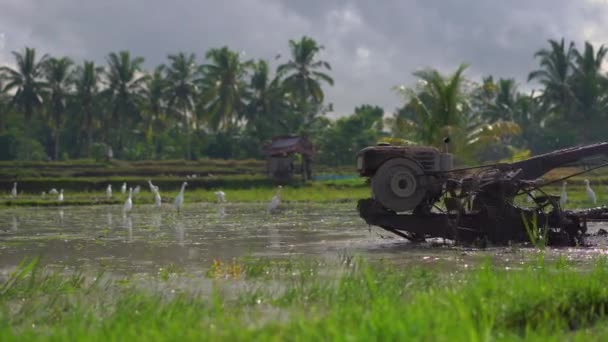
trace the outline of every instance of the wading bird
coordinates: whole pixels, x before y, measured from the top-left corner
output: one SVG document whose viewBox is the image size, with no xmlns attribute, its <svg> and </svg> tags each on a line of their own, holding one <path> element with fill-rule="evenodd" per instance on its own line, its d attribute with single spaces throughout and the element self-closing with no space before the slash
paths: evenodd
<svg viewBox="0 0 608 342">
<path fill-rule="evenodd" d="M 159 192 L 158 187 L 155 187 L 154 190 L 154 201 L 155 207 L 160 207 L 162 203 L 162 201 L 161 196 Z"/>
<path fill-rule="evenodd" d="M 59 192 L 54 188 L 52 188 L 48 193 L 51 195 L 57 195 Z"/>
<path fill-rule="evenodd" d="M 153 194 L 156 191 L 158 191 L 158 186 L 153 185 L 153 184 L 149 178 L 147 181 L 149 185 L 150 190 Z"/>
<path fill-rule="evenodd" d="M 106 195 L 108 199 L 111 199 L 112 197 L 112 188 L 111 184 L 108 184 L 106 191 Z"/>
<path fill-rule="evenodd" d="M 588 198 L 593 204 L 596 204 L 597 202 L 596 194 L 590 186 L 590 183 L 588 179 L 585 179 L 584 181 L 586 185 L 586 190 Z"/>
<path fill-rule="evenodd" d="M 121 187 L 121 192 L 122 194 L 126 193 L 127 187 L 127 183 L 125 182 L 124 181 Z"/>
<path fill-rule="evenodd" d="M 136 195 L 140 193 L 141 189 L 141 188 L 138 184 L 138 187 L 137 185 L 133 191 L 133 195 Z"/>
<path fill-rule="evenodd" d="M 562 206 L 566 204 L 567 202 L 567 194 L 566 189 L 567 183 L 565 180 L 562 184 L 562 192 L 560 196 L 560 202 Z"/>
<path fill-rule="evenodd" d="M 14 182 L 13 187 L 11 191 L 11 197 L 16 198 L 18 193 L 17 190 L 17 182 Z"/>
<path fill-rule="evenodd" d="M 58 196 L 58 200 L 59 202 L 63 202 L 64 198 L 64 193 L 63 189 L 62 190 L 61 188 Z"/>
<path fill-rule="evenodd" d="M 185 188 L 188 184 L 187 182 L 183 182 L 181 189 L 179 193 L 175 199 L 174 205 L 178 213 L 180 213 L 179 212 L 184 200 L 184 194 Z"/>
<path fill-rule="evenodd" d="M 267 208 L 269 213 L 275 212 L 281 202 L 280 195 L 282 187 L 282 186 L 279 185 L 277 191 L 273 197 L 272 198 Z"/>
<path fill-rule="evenodd" d="M 222 190 L 214 192 L 214 193 L 216 197 L 218 202 L 226 202 L 225 198 L 225 194 Z"/>
<path fill-rule="evenodd" d="M 132 209 L 133 205 L 132 198 L 133 189 L 131 188 L 129 188 L 129 192 L 128 197 L 124 204 L 123 209 L 123 213 L 125 214 L 129 213 Z"/>
</svg>

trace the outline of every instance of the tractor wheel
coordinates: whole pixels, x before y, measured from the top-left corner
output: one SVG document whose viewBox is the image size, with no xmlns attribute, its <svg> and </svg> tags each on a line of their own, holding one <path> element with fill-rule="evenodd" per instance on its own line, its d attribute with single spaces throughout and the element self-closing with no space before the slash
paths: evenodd
<svg viewBox="0 0 608 342">
<path fill-rule="evenodd" d="M 422 168 L 418 163 L 410 159 L 402 158 L 394 158 L 386 162 L 380 167 L 372 178 L 372 188 L 375 199 L 382 204 L 385 208 L 398 212 L 413 210 L 417 205 L 421 203 L 425 196 L 427 191 L 427 181 Z"/>
</svg>

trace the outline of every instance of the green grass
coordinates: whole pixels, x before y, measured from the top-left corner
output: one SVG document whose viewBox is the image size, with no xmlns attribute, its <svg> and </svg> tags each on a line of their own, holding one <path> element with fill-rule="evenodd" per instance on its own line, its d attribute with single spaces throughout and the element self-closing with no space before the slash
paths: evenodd
<svg viewBox="0 0 608 342">
<path fill-rule="evenodd" d="M 94 178 L 127 177 L 143 179 L 159 177 L 184 177 L 188 175 L 196 174 L 200 176 L 215 175 L 264 175 L 266 171 L 266 161 L 252 159 L 240 160 L 209 159 L 205 158 L 196 161 L 174 160 L 159 160 L 130 161 L 114 160 L 107 162 L 88 160 L 77 160 L 54 162 L 0 161 L 0 183 L 23 179 L 40 178 L 59 178 L 82 177 Z M 312 169 L 316 173 L 324 173 L 341 174 L 354 172 L 354 165 L 335 167 L 315 164 Z"/>
<path fill-rule="evenodd" d="M 353 178 L 351 179 L 320 181 L 305 183 L 296 183 L 284 187 L 282 193 L 282 200 L 286 202 L 316 202 L 320 203 L 331 202 L 355 201 L 370 196 L 370 187 L 363 178 Z M 240 188 L 233 188 L 234 184 L 224 187 L 225 182 L 230 182 L 231 178 L 223 178 L 216 183 L 201 183 L 196 180 L 188 180 L 189 186 L 186 191 L 185 200 L 190 203 L 201 202 L 216 202 L 214 192 L 220 189 L 226 193 L 226 199 L 230 202 L 264 202 L 270 200 L 276 191 L 276 187 L 265 179 L 247 178 L 241 178 L 235 177 L 233 181 L 239 184 L 248 184 L 249 186 L 244 185 Z M 55 196 L 47 195 L 45 200 L 39 193 L 21 193 L 16 200 L 9 197 L 7 190 L 6 195 L 0 197 L 0 206 L 48 206 L 71 205 L 120 204 L 125 202 L 126 195 L 120 193 L 120 181 L 113 182 L 114 195 L 112 199 L 106 199 L 105 189 L 106 183 L 99 183 L 99 190 L 93 191 L 78 191 L 66 189 L 64 195 L 65 199 L 63 203 L 58 203 Z M 592 207 L 594 205 L 589 201 L 584 187 L 579 185 L 568 186 L 568 202 L 564 208 L 568 209 Z M 177 194 L 182 180 L 155 181 L 161 188 L 161 194 L 165 203 L 171 203 Z M 142 191 L 134 200 L 134 204 L 153 204 L 153 198 L 146 183 L 141 181 L 133 181 L 130 185 L 141 185 Z M 598 202 L 597 206 L 608 203 L 608 190 L 604 187 L 594 186 Z M 561 188 L 557 187 L 549 187 L 546 191 L 551 194 L 560 196 Z M 516 200 L 521 205 L 528 206 L 532 205 L 522 196 Z"/>
<path fill-rule="evenodd" d="M 285 202 L 332 202 L 355 201 L 369 196 L 370 190 L 365 186 L 346 186 L 313 182 L 303 185 L 285 186 L 282 191 L 281 199 Z M 0 206 L 48 206 L 71 205 L 123 204 L 127 196 L 119 192 L 119 186 L 115 186 L 112 199 L 107 199 L 105 191 L 79 192 L 64 191 L 64 202 L 58 203 L 56 195 L 48 195 L 43 199 L 40 194 L 21 194 L 14 200 L 6 194 L 0 201 Z M 186 203 L 205 202 L 217 202 L 214 192 L 220 189 L 226 193 L 226 200 L 230 202 L 268 202 L 276 192 L 276 187 L 270 186 L 235 189 L 217 188 L 197 188 L 191 185 L 186 189 L 185 198 Z M 152 194 L 146 186 L 142 185 L 142 192 L 134 198 L 134 205 L 154 203 Z M 165 191 L 161 186 L 161 194 L 164 203 L 172 203 L 178 192 L 178 183 L 169 191 Z"/>
<path fill-rule="evenodd" d="M 45 271 L 34 263 L 25 263 L 0 285 L 0 337 L 3 341 L 52 340 L 212 340 L 216 341 L 287 340 L 410 340 L 443 341 L 528 340 L 604 340 L 608 337 L 605 316 L 608 305 L 608 269 L 603 259 L 584 270 L 577 269 L 562 260 L 552 263 L 534 261 L 517 269 L 506 269 L 486 262 L 475 270 L 445 273 L 419 267 L 403 271 L 387 264 L 368 264 L 357 259 L 344 258 L 342 267 L 325 272 L 326 264 L 309 262 L 232 261 L 225 263 L 215 262 L 191 290 L 170 290 L 182 279 L 192 279 L 193 275 L 163 270 L 149 280 L 156 285 L 141 288 L 130 278 L 114 280 L 99 274 L 94 278 L 75 273 Z"/>
</svg>

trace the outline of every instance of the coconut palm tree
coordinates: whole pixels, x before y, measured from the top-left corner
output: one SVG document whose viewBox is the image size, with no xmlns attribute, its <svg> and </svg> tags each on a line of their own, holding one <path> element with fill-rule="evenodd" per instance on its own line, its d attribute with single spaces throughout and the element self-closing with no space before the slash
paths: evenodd
<svg viewBox="0 0 608 342">
<path fill-rule="evenodd" d="M 542 49 L 536 52 L 534 56 L 540 59 L 540 69 L 531 72 L 528 77 L 528 81 L 534 80 L 539 82 L 544 88 L 542 96 L 545 104 L 550 110 L 568 116 L 571 111 L 574 104 L 574 95 L 571 88 L 572 62 L 575 55 L 574 43 L 572 42 L 566 47 L 565 40 L 563 39 L 559 42 L 549 39 L 550 49 Z"/>
<path fill-rule="evenodd" d="M 321 87 L 322 81 L 332 86 L 334 82 L 330 76 L 319 70 L 331 70 L 331 66 L 328 62 L 315 59 L 324 46 L 319 46 L 314 39 L 304 36 L 298 41 L 290 40 L 289 43 L 291 58 L 288 62 L 279 66 L 277 72 L 280 76 L 284 77 L 285 86 L 297 94 L 300 102 L 304 102 L 310 99 L 317 103 L 322 103 L 324 99 L 324 93 Z"/>
<path fill-rule="evenodd" d="M 117 139 L 118 151 L 122 150 L 123 142 L 126 137 L 126 129 L 130 124 L 133 125 L 139 118 L 139 104 L 141 103 L 142 93 L 147 77 L 142 70 L 143 58 L 139 57 L 131 58 L 129 51 L 121 51 L 118 53 L 110 53 L 107 58 L 108 66 L 106 75 L 107 89 L 105 92 L 109 98 L 111 104 L 110 113 L 111 126 L 115 126 L 118 130 Z"/>
<path fill-rule="evenodd" d="M 36 58 L 36 49 L 26 47 L 22 53 L 14 51 L 12 53 L 15 58 L 16 64 L 16 69 L 6 66 L 0 67 L 0 74 L 3 74 L 6 82 L 3 89 L 8 92 L 14 91 L 11 103 L 19 108 L 24 113 L 26 126 L 29 126 L 32 118 L 36 110 L 41 108 L 43 103 L 43 96 L 45 91 L 46 85 L 43 79 L 43 66 L 49 55 L 43 55 L 38 61 Z M 30 158 L 29 144 L 25 149 L 25 154 L 26 160 Z M 30 134 L 31 130 L 26 130 L 26 134 Z"/>
<path fill-rule="evenodd" d="M 72 88 L 71 69 L 73 64 L 72 60 L 66 57 L 60 58 L 50 58 L 43 64 L 45 77 L 49 88 L 49 101 L 48 105 L 49 117 L 49 121 L 53 129 L 54 143 L 54 160 L 59 160 L 60 137 L 68 99 L 71 95 Z"/>
<path fill-rule="evenodd" d="M 5 128 L 6 116 L 8 116 L 8 96 L 4 89 L 4 82 L 2 78 L 2 74 L 0 74 L 0 133 L 4 132 Z"/>
<path fill-rule="evenodd" d="M 248 128 L 260 141 L 264 141 L 283 130 L 289 130 L 289 116 L 292 111 L 285 96 L 286 89 L 282 85 L 279 78 L 271 78 L 269 71 L 268 63 L 264 60 L 260 60 L 253 64 L 253 72 L 251 77 L 250 88 L 251 92 L 246 114 Z"/>
<path fill-rule="evenodd" d="M 99 110 L 98 108 L 99 104 L 98 98 L 99 94 L 99 84 L 103 71 L 103 67 L 97 66 L 91 61 L 84 61 L 82 65 L 77 67 L 74 76 L 75 90 L 76 92 L 75 103 L 82 116 L 83 121 L 82 128 L 84 129 L 87 139 L 87 157 L 91 158 L 92 154 L 93 134 L 93 130 L 95 126 L 96 114 Z"/>
<path fill-rule="evenodd" d="M 202 84 L 203 93 L 202 100 L 204 107 L 208 114 L 208 118 L 211 128 L 215 130 L 221 129 L 228 131 L 234 128 L 239 120 L 245 115 L 246 103 L 245 103 L 247 87 L 245 80 L 248 70 L 253 63 L 249 61 L 242 62 L 240 58 L 240 54 L 231 50 L 227 46 L 222 48 L 209 50 L 206 54 L 206 58 L 208 63 L 201 66 L 204 77 Z"/>
<path fill-rule="evenodd" d="M 194 114 L 195 104 L 195 100 L 199 93 L 200 75 L 200 70 L 195 61 L 195 55 L 182 53 L 168 56 L 170 63 L 166 71 L 168 106 L 174 112 L 183 120 L 183 125 L 186 135 L 186 159 L 192 159 L 191 151 L 190 132 L 192 124 L 192 119 L 197 118 Z"/>
<path fill-rule="evenodd" d="M 455 72 L 447 77 L 442 76 L 437 70 L 429 69 L 418 71 L 413 74 L 419 78 L 417 89 L 400 86 L 395 89 L 404 96 L 408 106 L 415 115 L 412 115 L 420 141 L 430 145 L 441 146 L 444 136 L 450 136 L 455 145 L 463 144 L 466 122 L 465 113 L 468 107 L 468 102 L 463 89 L 464 78 L 463 73 L 467 67 L 465 64 L 459 66 Z"/>
<path fill-rule="evenodd" d="M 608 118 L 605 114 L 607 107 L 605 91 L 608 82 L 602 71 L 602 66 L 608 50 L 603 44 L 595 51 L 594 46 L 587 41 L 582 54 L 576 48 L 574 51 L 574 62 L 572 80 L 571 82 L 573 91 L 576 97 L 576 104 L 577 110 L 575 114 L 578 120 L 576 122 L 579 127 L 579 136 L 583 137 L 585 142 L 590 142 L 604 135 L 603 129 L 596 129 L 597 125 L 593 123 L 599 120 Z"/>
<path fill-rule="evenodd" d="M 480 156 L 485 156 L 492 145 L 501 147 L 509 142 L 509 138 L 520 133 L 520 128 L 515 122 L 485 115 L 483 110 L 471 106 L 470 101 L 471 95 L 466 86 L 467 82 L 463 74 L 468 66 L 460 65 L 455 72 L 447 76 L 441 75 L 437 70 L 429 69 L 418 71 L 413 74 L 419 78 L 417 87 L 411 88 L 400 86 L 396 90 L 406 97 L 406 105 L 402 111 L 402 115 L 389 121 L 393 130 L 401 128 L 409 130 L 410 133 L 399 134 L 395 136 L 407 139 L 413 138 L 417 141 L 439 147 L 443 146 L 444 137 L 450 137 L 450 152 L 456 153 L 461 160 L 472 161 Z M 492 157 L 496 151 L 489 151 Z"/>
<path fill-rule="evenodd" d="M 41 106 L 43 102 L 43 95 L 46 85 L 43 79 L 43 66 L 49 55 L 45 54 L 36 62 L 36 49 L 26 47 L 23 53 L 13 51 L 12 53 L 16 61 L 16 69 L 11 68 L 6 66 L 0 67 L 0 72 L 2 72 L 6 81 L 4 88 L 5 91 L 16 90 L 13 99 L 13 103 L 19 106 L 25 115 L 26 122 L 30 121 L 35 110 Z"/>
<path fill-rule="evenodd" d="M 147 80 L 144 92 L 144 101 L 142 111 L 145 120 L 146 130 L 146 138 L 153 143 L 154 149 L 154 158 L 158 158 L 161 151 L 160 136 L 166 130 L 168 121 L 167 112 L 166 96 L 167 82 L 164 75 L 165 71 L 165 67 L 160 64 L 154 71 Z"/>
</svg>

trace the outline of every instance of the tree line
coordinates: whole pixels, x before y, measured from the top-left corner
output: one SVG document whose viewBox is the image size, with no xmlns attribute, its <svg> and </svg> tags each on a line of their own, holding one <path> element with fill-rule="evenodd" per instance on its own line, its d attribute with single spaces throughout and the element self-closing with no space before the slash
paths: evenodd
<svg viewBox="0 0 608 342">
<path fill-rule="evenodd" d="M 586 41 L 582 50 L 577 49 L 574 42 L 567 43 L 563 40 L 548 40 L 548 47 L 539 49 L 534 56 L 540 65 L 528 74 L 528 82 L 539 89 L 526 92 L 519 90 L 516 82 L 513 78 L 496 80 L 490 76 L 484 78 L 479 82 L 472 82 L 463 76 L 467 66 L 462 64 L 453 74 L 444 76 L 432 69 L 414 72 L 419 81 L 415 87 L 397 87 L 396 91 L 404 97 L 406 103 L 390 120 L 392 136 L 440 146 L 442 138 L 450 135 L 454 149 L 464 161 L 475 162 L 523 157 L 564 147 L 606 140 L 607 135 L 602 124 L 608 117 L 608 76 L 602 69 L 607 51 L 605 45 L 597 47 Z"/>
<path fill-rule="evenodd" d="M 228 158 L 258 158 L 262 156 L 262 145 L 275 135 L 302 134 L 311 138 L 318 148 L 317 160 L 328 165 L 352 165 L 354 155 L 360 148 L 383 141 L 399 144 L 422 144 L 443 147 L 445 137 L 450 136 L 449 148 L 464 164 L 521 157 L 562 147 L 601 140 L 607 137 L 601 124 L 608 118 L 608 79 L 602 68 L 607 49 L 602 45 L 598 49 L 586 41 L 581 51 L 571 42 L 549 40 L 548 47 L 536 51 L 538 69 L 530 72 L 527 80 L 538 89 L 522 92 L 514 79 L 495 79 L 490 75 L 476 82 L 465 77 L 467 65 L 461 65 L 453 73 L 446 75 L 430 68 L 413 72 L 418 81 L 412 86 L 395 86 L 394 91 L 403 98 L 404 104 L 389 118 L 381 107 L 365 104 L 357 107 L 351 115 L 330 121 L 324 114 L 332 108 L 325 100 L 323 87 L 333 85 L 330 63 L 319 59 L 319 52 L 324 48 L 313 39 L 305 36 L 297 40 L 289 40 L 289 60 L 271 71 L 267 60 L 245 60 L 243 55 L 226 47 L 208 50 L 201 65 L 193 53 L 169 54 L 166 63 L 151 70 L 143 70 L 144 59 L 123 51 L 109 54 L 103 66 L 88 60 L 77 66 L 69 57 L 38 56 L 35 49 L 26 48 L 21 52 L 13 52 L 16 67 L 0 67 L 0 159 L 39 159 L 100 158 L 111 146 L 115 157 L 125 159 L 163 159 L 211 157 Z"/>
<path fill-rule="evenodd" d="M 244 60 L 243 55 L 226 47 L 206 51 L 204 63 L 199 64 L 194 53 L 169 54 L 166 63 L 148 71 L 143 68 L 144 59 L 123 51 L 108 54 L 104 67 L 88 60 L 77 66 L 69 57 L 39 56 L 34 48 L 26 48 L 21 52 L 13 52 L 16 67 L 0 67 L 0 143 L 5 149 L 1 159 L 43 159 L 90 158 L 101 155 L 111 147 L 115 157 L 124 159 L 193 158 L 204 156 L 231 158 L 260 156 L 261 145 L 275 135 L 305 133 L 325 110 L 323 84 L 333 85 L 333 79 L 324 72 L 331 69 L 330 64 L 317 58 L 323 47 L 309 37 L 289 41 L 290 57 L 272 73 L 266 60 Z"/>
</svg>

